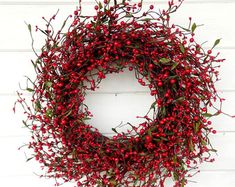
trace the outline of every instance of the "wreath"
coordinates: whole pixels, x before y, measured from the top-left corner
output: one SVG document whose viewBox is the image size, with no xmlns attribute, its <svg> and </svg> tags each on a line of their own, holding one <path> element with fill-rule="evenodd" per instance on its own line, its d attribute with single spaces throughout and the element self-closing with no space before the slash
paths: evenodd
<svg viewBox="0 0 235 187">
<path fill-rule="evenodd" d="M 133 4 L 125 0 L 120 4 L 115 1 L 105 0 L 95 5 L 96 14 L 92 16 L 82 16 L 81 11 L 81 2 L 72 15 L 67 18 L 59 31 L 53 29 L 52 23 L 56 15 L 49 19 L 43 18 L 46 22 L 46 30 L 36 27 L 36 31 L 41 31 L 46 37 L 45 45 L 41 49 L 40 55 L 36 53 L 37 59 L 32 62 L 37 76 L 35 82 L 29 78 L 26 90 L 32 93 L 31 101 L 27 103 L 22 93 L 17 92 L 19 97 L 16 103 L 20 103 L 24 107 L 27 118 L 23 122 L 33 135 L 27 147 L 34 151 L 33 156 L 37 161 L 41 163 L 47 174 L 45 176 L 52 178 L 61 179 L 65 182 L 74 181 L 79 186 L 163 186 L 168 178 L 173 178 L 175 186 L 184 186 L 190 178 L 197 172 L 198 164 L 204 161 L 212 162 L 211 152 L 216 152 L 211 145 L 208 135 L 216 132 L 211 126 L 210 117 L 221 114 L 221 108 L 216 108 L 213 103 L 217 101 L 222 102 L 213 84 L 218 80 L 218 68 L 223 59 L 218 59 L 218 55 L 212 55 L 212 50 L 221 40 L 216 40 L 212 48 L 206 51 L 194 39 L 195 32 L 197 25 L 190 20 L 189 27 L 185 28 L 170 23 L 170 15 L 178 9 L 184 0 L 176 2 L 169 1 L 167 9 L 158 11 L 152 4 L 146 11 L 142 11 L 142 2 Z M 152 119 L 147 115 L 141 116 L 145 121 L 137 126 L 130 124 L 131 128 L 128 132 L 118 132 L 114 127 L 115 136 L 107 137 L 86 122 L 91 116 L 88 106 L 84 104 L 85 96 L 88 90 L 95 91 L 102 80 L 110 73 L 119 73 L 126 68 L 135 72 L 138 81 L 141 85 L 149 88 L 151 96 L 156 99 L 149 109 L 153 114 Z M 207 112 L 211 106 L 217 111 L 213 114 Z M 69 20 L 72 20 L 66 32 L 63 31 Z M 32 27 L 28 25 L 29 30 L 32 37 Z"/>
</svg>

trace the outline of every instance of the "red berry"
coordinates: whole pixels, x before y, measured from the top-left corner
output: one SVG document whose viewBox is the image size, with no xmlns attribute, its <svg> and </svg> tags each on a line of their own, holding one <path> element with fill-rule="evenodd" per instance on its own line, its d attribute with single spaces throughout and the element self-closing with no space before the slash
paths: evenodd
<svg viewBox="0 0 235 187">
<path fill-rule="evenodd" d="M 150 8 L 151 10 L 154 9 L 154 5 L 150 5 Z"/>
<path fill-rule="evenodd" d="M 153 68 L 153 64 L 149 64 L 148 66 L 151 70 Z"/>
<path fill-rule="evenodd" d="M 126 42 L 127 45 L 131 45 L 131 42 L 129 41 Z"/>
<path fill-rule="evenodd" d="M 167 94 L 166 92 L 165 97 L 169 97 L 170 96 L 168 92 Z"/>
<path fill-rule="evenodd" d="M 148 134 L 145 138 L 146 142 L 150 142 L 151 140 L 151 138 Z"/>
<path fill-rule="evenodd" d="M 142 129 L 141 129 L 140 132 L 140 134 L 142 134 L 146 131 Z"/>
<path fill-rule="evenodd" d="M 173 84 L 177 81 L 175 79 L 171 79 L 170 82 L 172 84 Z"/>
<path fill-rule="evenodd" d="M 212 130 L 212 133 L 215 134 L 218 132 L 216 130 Z"/>
<path fill-rule="evenodd" d="M 190 38 L 190 41 L 191 43 L 194 42 L 194 38 Z"/>
<path fill-rule="evenodd" d="M 95 10 L 98 10 L 99 8 L 97 4 L 95 7 Z"/>
<path fill-rule="evenodd" d="M 160 87 L 164 84 L 160 81 L 160 83 L 159 81 L 157 85 Z"/>
</svg>

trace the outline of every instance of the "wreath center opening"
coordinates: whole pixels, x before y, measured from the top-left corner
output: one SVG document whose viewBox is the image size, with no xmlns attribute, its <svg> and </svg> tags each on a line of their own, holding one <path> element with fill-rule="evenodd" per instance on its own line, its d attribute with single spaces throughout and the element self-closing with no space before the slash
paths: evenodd
<svg viewBox="0 0 235 187">
<path fill-rule="evenodd" d="M 154 97 L 150 95 L 150 91 L 148 87 L 141 85 L 138 81 L 135 76 L 135 72 L 124 69 L 122 72 L 118 73 L 107 74 L 106 78 L 102 80 L 99 86 L 95 91 L 91 91 L 86 94 L 84 103 L 88 106 L 89 110 L 91 113 L 91 118 L 85 122 L 96 128 L 103 134 L 109 136 L 113 136 L 114 130 L 120 133 L 129 133 L 127 132 L 133 128 L 131 126 L 139 127 L 139 125 L 145 123 L 146 119 L 142 117 L 147 115 L 150 118 L 152 118 L 152 111 L 149 111 L 151 104 L 155 101 Z"/>
</svg>

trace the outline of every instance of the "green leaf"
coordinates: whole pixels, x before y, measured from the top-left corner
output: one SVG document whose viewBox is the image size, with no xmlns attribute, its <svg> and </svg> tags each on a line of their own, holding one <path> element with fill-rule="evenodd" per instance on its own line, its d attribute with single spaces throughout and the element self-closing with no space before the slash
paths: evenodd
<svg viewBox="0 0 235 187">
<path fill-rule="evenodd" d="M 209 151 L 216 152 L 218 151 L 215 149 L 209 149 Z"/>
<path fill-rule="evenodd" d="M 171 136 L 175 134 L 176 133 L 168 131 L 167 133 L 166 131 L 166 135 Z"/>
<path fill-rule="evenodd" d="M 89 163 L 92 162 L 93 159 L 92 158 L 88 158 L 84 160 Z"/>
<path fill-rule="evenodd" d="M 149 128 L 147 132 L 148 134 L 152 139 L 152 132 Z"/>
<path fill-rule="evenodd" d="M 110 179 L 109 181 L 112 185 L 116 186 L 117 182 L 115 179 Z"/>
<path fill-rule="evenodd" d="M 173 172 L 173 176 L 175 181 L 178 181 L 179 179 L 179 177 L 177 173 L 175 172 Z"/>
<path fill-rule="evenodd" d="M 196 134 L 199 130 L 200 124 L 198 121 L 197 123 L 195 123 L 194 127 Z"/>
<path fill-rule="evenodd" d="M 38 99 L 35 103 L 35 110 L 37 111 L 41 110 L 41 105 L 39 100 Z"/>
<path fill-rule="evenodd" d="M 181 43 L 179 44 L 180 50 L 183 54 L 185 52 L 185 48 L 184 47 Z"/>
<path fill-rule="evenodd" d="M 157 61 L 153 61 L 154 64 L 159 66 L 159 62 Z"/>
<path fill-rule="evenodd" d="M 99 3 L 99 9 L 102 9 L 103 7 L 102 3 L 100 1 Z"/>
<path fill-rule="evenodd" d="M 26 162 L 27 162 L 33 159 L 35 157 L 31 157 L 27 159 Z"/>
<path fill-rule="evenodd" d="M 129 18 L 134 16 L 130 13 L 128 13 L 124 16 L 128 18 Z"/>
<path fill-rule="evenodd" d="M 140 47 L 136 45 L 137 46 L 133 46 L 129 45 L 125 47 L 128 47 L 126 48 L 138 49 Z"/>
<path fill-rule="evenodd" d="M 164 137 L 161 137 L 159 138 L 165 141 L 168 141 L 168 139 Z"/>
<path fill-rule="evenodd" d="M 191 30 L 194 34 L 194 32 L 197 27 L 197 26 L 194 22 L 191 28 Z"/>
<path fill-rule="evenodd" d="M 116 129 L 114 128 L 112 128 L 112 132 L 113 131 L 116 133 L 118 133 Z"/>
<path fill-rule="evenodd" d="M 172 75 L 174 76 L 169 76 L 168 79 L 174 79 L 180 76 L 176 75 Z"/>
<path fill-rule="evenodd" d="M 36 63 L 34 63 L 35 62 L 31 60 L 32 65 L 33 64 L 34 68 L 36 68 Z"/>
<path fill-rule="evenodd" d="M 160 142 L 162 140 L 158 138 L 153 138 L 153 141 Z"/>
<path fill-rule="evenodd" d="M 83 120 L 90 120 L 92 118 L 86 117 L 84 117 Z"/>
<path fill-rule="evenodd" d="M 28 24 L 28 30 L 31 32 L 32 31 L 31 24 Z"/>
<path fill-rule="evenodd" d="M 145 18 L 143 19 L 138 20 L 140 21 L 150 21 L 154 19 L 151 18 Z"/>
<path fill-rule="evenodd" d="M 25 126 L 25 127 L 29 128 L 29 125 L 25 122 L 27 121 L 22 120 L 22 121 Z"/>
<path fill-rule="evenodd" d="M 185 98 L 184 96 L 183 96 L 178 98 L 174 101 L 176 102 L 180 102 L 186 99 Z"/>
<path fill-rule="evenodd" d="M 173 70 L 177 67 L 179 63 L 175 62 L 174 63 L 171 68 L 171 70 Z"/>
<path fill-rule="evenodd" d="M 48 81 L 46 83 L 45 81 L 45 85 L 48 89 L 49 88 L 52 86 L 52 82 Z"/>
<path fill-rule="evenodd" d="M 205 117 L 209 117 L 208 118 L 213 116 L 214 115 L 209 113 L 208 113 L 201 114 Z"/>
<path fill-rule="evenodd" d="M 212 49 L 218 45 L 220 43 L 221 39 L 217 39 L 214 43 L 213 47 L 212 48 Z"/>
<path fill-rule="evenodd" d="M 162 64 L 166 64 L 170 62 L 171 60 L 172 59 L 165 58 L 161 58 L 160 61 Z"/>
<path fill-rule="evenodd" d="M 190 151 L 193 152 L 194 150 L 193 141 L 192 143 L 192 138 L 190 138 L 189 147 Z"/>
<path fill-rule="evenodd" d="M 155 109 L 156 105 L 156 101 L 154 101 L 151 106 L 150 109 Z"/>
<path fill-rule="evenodd" d="M 46 117 L 51 117 L 52 115 L 52 109 L 47 109 L 46 112 Z"/>
<path fill-rule="evenodd" d="M 149 83 L 151 80 L 151 74 L 149 70 L 148 72 L 148 76 L 147 76 Z"/>
<path fill-rule="evenodd" d="M 166 114 L 166 108 L 164 107 L 163 106 L 161 111 L 163 116 L 167 115 Z"/>
<path fill-rule="evenodd" d="M 186 183 L 185 184 L 185 179 L 182 179 L 182 182 L 181 187 L 185 187 Z"/>
<path fill-rule="evenodd" d="M 201 139 L 201 141 L 202 145 L 206 146 L 207 144 L 207 142 L 205 140 Z"/>
<path fill-rule="evenodd" d="M 26 88 L 26 90 L 30 92 L 34 92 L 34 90 L 30 88 Z"/>
<path fill-rule="evenodd" d="M 176 163 L 177 163 L 177 156 L 175 154 L 173 157 L 173 162 Z"/>
<path fill-rule="evenodd" d="M 134 185 L 132 186 L 137 186 L 137 185 L 139 182 L 139 176 L 135 174 L 132 174 L 133 177 L 135 177 L 134 180 Z"/>
</svg>

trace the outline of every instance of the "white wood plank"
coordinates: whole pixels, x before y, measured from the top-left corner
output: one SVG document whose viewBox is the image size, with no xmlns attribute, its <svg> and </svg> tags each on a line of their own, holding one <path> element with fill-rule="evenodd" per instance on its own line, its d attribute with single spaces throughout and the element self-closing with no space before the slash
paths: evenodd
<svg viewBox="0 0 235 187">
<path fill-rule="evenodd" d="M 35 25 L 44 26 L 45 24 L 42 20 L 42 16 L 45 16 L 45 18 L 49 18 L 56 13 L 58 9 L 62 10 L 58 17 L 56 23 L 59 24 L 54 27 L 58 29 L 69 14 L 73 13 L 73 10 L 75 10 L 75 6 L 52 6 L 44 5 L 38 6 L 30 5 L 16 6 L 0 6 L 1 16 L 0 21 L 3 25 L 0 32 L 1 36 L 0 37 L 0 49 L 31 49 L 31 40 L 29 32 L 25 22 L 32 24 L 32 30 L 35 31 Z M 36 48 L 41 48 L 42 44 L 43 44 L 44 38 L 43 34 L 38 33 L 34 33 L 35 43 Z M 4 19 L 4 15 L 8 15 L 8 19 Z M 12 37 L 5 37 L 10 36 Z"/>
<path fill-rule="evenodd" d="M 37 172 L 40 168 L 39 164 L 35 164 L 36 160 L 33 164 L 33 160 L 30 164 L 30 162 L 26 162 L 27 158 L 30 158 L 30 155 L 28 156 L 25 155 L 25 150 L 27 153 L 28 149 L 22 150 L 20 152 L 19 147 L 20 147 L 26 143 L 28 143 L 29 137 L 25 136 L 26 137 L 13 137 L 15 138 L 10 137 L 0 138 L 0 146 L 3 151 L 2 151 L 0 156 L 1 160 L 0 162 L 1 166 L 0 175 L 1 177 L 18 176 L 23 176 L 32 175 L 34 171 Z"/>
<path fill-rule="evenodd" d="M 25 118 L 25 117 L 23 114 L 24 111 L 23 110 L 20 105 L 17 105 L 15 114 L 13 111 L 14 102 L 18 99 L 17 98 L 16 96 L 0 96 L 0 102 L 1 104 L 0 109 L 2 120 L 2 122 L 0 128 L 0 137 L 7 137 L 9 136 L 14 137 L 25 136 L 23 135 L 29 136 L 29 132 L 28 131 L 24 126 L 22 122 Z"/>
<path fill-rule="evenodd" d="M 31 59 L 35 59 L 35 55 L 33 53 L 21 52 L 15 52 L 11 53 L 7 52 L 0 52 L 0 62 L 4 64 L 0 70 L 0 77 L 1 81 L 0 94 L 12 94 L 19 90 L 19 82 L 24 89 L 26 85 L 26 80 L 25 76 L 27 76 L 34 80 L 35 74 L 32 63 L 31 64 Z M 149 92 L 149 88 L 140 85 L 137 80 L 133 71 L 131 72 L 126 69 L 123 73 L 117 74 L 107 75 L 107 79 L 104 79 L 101 84 L 99 89 L 98 89 L 93 93 L 108 92 L 118 92 L 116 93 L 123 92 Z"/>
<path fill-rule="evenodd" d="M 26 27 L 24 22 L 41 25 L 43 23 L 40 18 L 43 16 L 49 17 L 55 13 L 59 9 L 61 10 L 59 14 L 58 18 L 54 25 L 58 27 L 68 15 L 72 13 L 76 6 L 72 5 L 27 5 L 17 6 L 5 5 L 0 7 L 0 20 L 3 29 L 0 30 L 0 50 L 9 49 L 26 49 L 30 48 L 30 38 Z M 234 8 L 235 4 L 233 3 L 223 3 L 219 4 L 215 3 L 200 4 L 200 3 L 195 4 L 185 3 L 179 10 L 175 15 L 173 21 L 183 26 L 186 26 L 188 22 L 188 17 L 192 16 L 194 21 L 198 24 L 205 24 L 205 26 L 200 28 L 200 33 L 197 38 L 199 42 L 209 41 L 211 42 L 206 45 L 211 47 L 216 38 L 223 38 L 221 45 L 225 47 L 234 46 L 235 40 L 232 33 L 235 33 L 235 28 L 234 24 L 230 24 L 235 16 Z M 94 4 L 86 4 L 88 5 L 83 7 L 83 12 L 90 15 L 94 13 L 93 8 Z M 35 35 L 36 42 L 38 41 L 35 45 L 36 48 L 39 48 L 43 42 L 42 35 Z M 165 7 L 167 4 L 160 4 L 157 8 Z M 147 4 L 144 9 L 148 8 Z M 5 16 L 5 15 L 7 15 L 7 20 Z M 12 37 L 5 37 L 10 36 Z"/>
<path fill-rule="evenodd" d="M 88 105 L 92 111 L 99 118 L 94 121 L 98 120 L 102 124 L 104 119 L 105 119 L 103 115 L 108 113 L 112 111 L 112 118 L 110 118 L 103 127 L 110 129 L 115 126 L 107 126 L 105 125 L 119 123 L 119 122 L 132 119 L 138 114 L 143 115 L 151 105 L 153 98 L 147 93 L 148 89 L 143 87 L 138 84 L 134 77 L 127 73 L 122 73 L 124 74 L 114 75 L 111 79 L 108 78 L 103 81 L 100 86 L 100 91 L 99 89 L 95 92 L 90 93 L 87 97 L 87 101 Z M 29 62 L 19 60 L 21 58 L 14 55 L 12 56 L 22 62 L 22 66 L 20 63 L 16 65 L 7 62 L 7 68 L 2 68 L 0 72 L 0 79 L 5 81 L 1 81 L 1 86 L 6 88 L 11 87 L 7 92 L 1 92 L 6 94 L 0 96 L 0 101 L 1 105 L 0 110 L 3 117 L 3 122 L 8 125 L 1 126 L 0 135 L 20 135 L 25 132 L 20 128 L 22 127 L 21 122 L 23 118 L 21 109 L 15 116 L 12 111 L 14 102 L 17 98 L 13 95 L 9 95 L 18 89 L 18 81 L 24 82 L 22 78 L 23 73 L 28 66 L 24 66 L 24 64 Z M 218 131 L 235 131 L 235 125 L 234 118 L 230 118 L 221 114 L 220 116 L 213 118 L 214 126 Z M 223 111 L 232 115 L 235 115 L 235 92 L 226 92 L 220 93 L 221 97 L 225 98 L 226 100 L 223 105 Z M 114 123 L 113 117 L 117 117 L 119 121 Z M 118 93 L 116 97 L 115 94 L 111 94 L 111 92 Z M 129 115 L 131 116 L 126 115 L 126 112 L 130 112 Z M 128 110 L 124 107 L 131 107 Z M 12 73 L 11 67 L 15 67 L 12 69 L 14 70 Z M 8 73 L 11 72 L 12 74 Z"/>
<path fill-rule="evenodd" d="M 26 175 L 10 176 L 6 176 L 0 177 L 0 181 L 1 186 L 14 187 L 18 186 L 31 187 L 51 187 L 55 186 L 56 182 L 58 182 L 53 179 L 41 178 L 35 174 L 30 174 L 32 175 Z M 71 182 L 72 183 L 68 183 L 60 185 L 62 187 L 76 187 L 76 184 Z"/>
<path fill-rule="evenodd" d="M 190 182 L 185 186 L 190 187 L 223 187 L 221 186 L 230 187 L 234 187 L 235 185 L 235 172 L 226 172 L 222 171 L 224 172 L 202 172 L 193 178 L 193 182 Z M 49 179 L 39 178 L 36 176 L 15 176 L 13 177 L 0 177 L 1 183 L 1 185 L 9 187 L 21 186 L 28 187 L 33 187 L 31 186 L 38 187 L 49 187 L 54 186 L 54 181 L 53 179 Z M 61 186 L 62 187 L 66 187 L 77 186 L 73 183 L 68 183 Z M 169 184 L 164 187 L 172 187 L 173 182 Z"/>
<path fill-rule="evenodd" d="M 34 59 L 34 57 L 33 53 L 10 53 L 6 52 L 8 53 L 0 53 L 0 64 L 1 62 L 0 74 L 1 82 L 0 93 L 6 93 L 15 94 L 17 90 L 19 90 L 21 84 L 22 89 L 26 87 L 26 76 L 30 77 L 33 81 L 35 77 L 35 74 L 33 66 L 30 59 Z"/>
<path fill-rule="evenodd" d="M 33 66 L 31 63 L 31 59 L 35 59 L 35 55 L 31 52 L 23 52 L 0 52 L 0 63 L 2 64 L 2 68 L 0 68 L 0 79 L 1 81 L 0 94 L 14 94 L 19 88 L 19 82 L 24 88 L 25 84 L 25 80 L 26 80 L 24 76 L 28 76 L 33 79 L 35 76 Z M 98 89 L 93 93 L 104 92 L 148 92 L 148 88 L 141 86 L 137 81 L 134 75 L 134 72 L 130 72 L 127 70 L 122 73 L 118 74 L 107 75 L 107 79 L 105 79 L 101 82 L 100 89 Z M 221 54 L 221 58 L 226 58 L 226 62 L 221 63 L 221 68 L 219 69 L 220 73 L 220 81 L 216 83 L 216 89 L 224 91 L 235 91 L 235 80 L 233 76 L 235 67 L 235 63 L 233 61 L 235 58 L 235 50 L 220 50 Z"/>
<path fill-rule="evenodd" d="M 3 151 L 0 155 L 0 161 L 1 167 L 0 174 L 0 178 L 14 178 L 18 177 L 21 178 L 30 177 L 34 177 L 32 173 L 43 174 L 43 172 L 40 168 L 40 164 L 33 160 L 26 162 L 26 158 L 30 158 L 30 154 L 26 147 L 19 150 L 17 149 L 29 140 L 29 136 L 19 137 L 21 138 L 16 137 L 14 138 L 10 137 L 6 138 L 0 138 L 0 146 Z M 205 181 L 206 173 L 222 174 L 226 172 L 230 177 L 235 175 L 235 164 L 234 159 L 235 159 L 233 146 L 235 139 L 234 133 L 226 133 L 224 134 L 218 134 L 211 138 L 213 146 L 218 150 L 218 154 L 214 163 L 208 163 L 200 165 L 201 173 L 196 175 L 197 176 L 191 179 L 201 183 L 193 184 L 191 185 L 198 185 L 198 186 L 206 184 Z M 229 180 L 227 179 L 222 181 L 224 182 L 234 181 L 234 179 Z M 48 182 L 54 182 L 53 180 Z"/>
<path fill-rule="evenodd" d="M 213 154 L 215 155 L 212 154 L 215 159 L 216 160 L 212 163 L 203 163 L 203 164 L 199 166 L 199 169 L 203 171 L 215 171 L 234 170 L 235 168 L 235 159 L 233 145 L 235 141 L 235 134 L 233 133 L 228 133 L 218 133 L 215 135 L 211 135 L 210 139 L 213 146 L 217 151 L 217 155 Z"/>
<path fill-rule="evenodd" d="M 221 66 L 222 67 L 218 69 L 220 73 L 219 76 L 220 79 L 222 79 L 215 84 L 217 89 L 224 90 L 235 90 L 235 80 L 234 76 L 235 64 L 234 60 L 235 58 L 235 49 L 230 49 L 232 50 L 215 50 L 215 55 L 217 52 L 221 52 L 220 57 L 225 59 L 227 60 L 220 64 Z"/>
<path fill-rule="evenodd" d="M 190 183 L 189 182 L 188 186 L 193 187 L 223 187 L 221 186 L 228 187 L 234 187 L 235 185 L 235 172 L 224 171 L 218 172 L 212 172 L 206 171 L 208 172 L 201 172 L 201 173 L 196 175 L 192 180 L 194 181 Z"/>
<path fill-rule="evenodd" d="M 235 129 L 235 118 L 233 118 L 229 117 L 224 114 L 222 114 L 218 116 L 214 116 L 211 120 L 213 123 L 213 127 L 218 131 L 234 131 Z M 222 111 L 227 114 L 234 116 L 235 112 L 235 92 L 219 92 L 220 97 L 225 99 L 222 106 Z M 219 102 L 218 102 L 214 104 L 218 109 L 219 107 Z M 215 110 L 210 109 L 209 112 L 213 114 L 214 112 L 215 114 Z"/>
<path fill-rule="evenodd" d="M 235 185 L 235 172 L 201 172 L 201 173 L 197 175 L 193 178 L 195 180 L 192 182 L 190 182 L 185 186 L 190 187 L 223 187 L 221 186 L 228 187 L 234 187 Z M 16 176 L 14 177 L 0 177 L 1 183 L 2 186 L 13 187 L 17 186 L 32 187 L 32 186 L 37 187 L 50 187 L 54 186 L 54 182 L 55 183 L 53 179 L 47 179 L 39 178 L 36 176 Z M 77 186 L 73 183 L 68 183 L 61 186 L 62 187 L 72 187 Z M 172 187 L 173 182 L 169 184 L 164 187 Z"/>
<path fill-rule="evenodd" d="M 130 94 L 119 94 L 116 96 L 113 94 L 98 94 L 88 95 L 86 99 L 89 109 L 93 112 L 94 118 L 89 122 L 93 125 L 98 128 L 101 132 L 112 133 L 111 127 L 112 128 L 121 123 L 121 121 L 126 122 L 128 121 L 136 124 L 142 120 L 136 119 L 136 115 L 144 115 L 151 105 L 152 101 L 153 101 L 151 96 L 143 94 Z M 23 127 L 22 120 L 26 118 L 23 114 L 23 111 L 20 105 L 17 105 L 16 112 L 14 115 L 12 108 L 17 98 L 18 97 L 14 96 L 0 95 L 0 101 L 1 105 L 0 107 L 0 111 L 2 118 L 2 124 L 0 127 L 0 137 L 13 136 L 17 136 L 28 135 L 28 130 Z M 221 115 L 216 117 L 212 118 L 213 126 L 218 132 L 235 132 L 235 123 L 234 118 L 231 118 L 224 115 Z M 223 111 L 233 115 L 235 114 L 235 93 L 227 92 L 223 96 L 228 99 L 224 103 Z"/>
<path fill-rule="evenodd" d="M 194 22 L 198 25 L 204 25 L 199 27 L 195 30 L 195 39 L 198 43 L 202 43 L 207 42 L 204 46 L 208 47 L 212 47 L 216 39 L 222 38 L 221 42 L 219 46 L 221 47 L 228 46 L 234 46 L 234 42 L 232 42 L 234 38 L 233 35 L 233 29 L 230 23 L 230 18 L 234 17 L 234 13 L 232 10 L 234 8 L 234 4 L 225 4 L 227 3 L 219 4 L 214 3 L 208 4 L 202 4 L 192 4 L 182 5 L 178 11 L 172 16 L 172 23 L 177 24 L 186 28 L 187 28 L 188 24 L 188 18 L 192 16 L 192 24 Z M 230 12 L 230 8 L 232 12 Z"/>
</svg>

